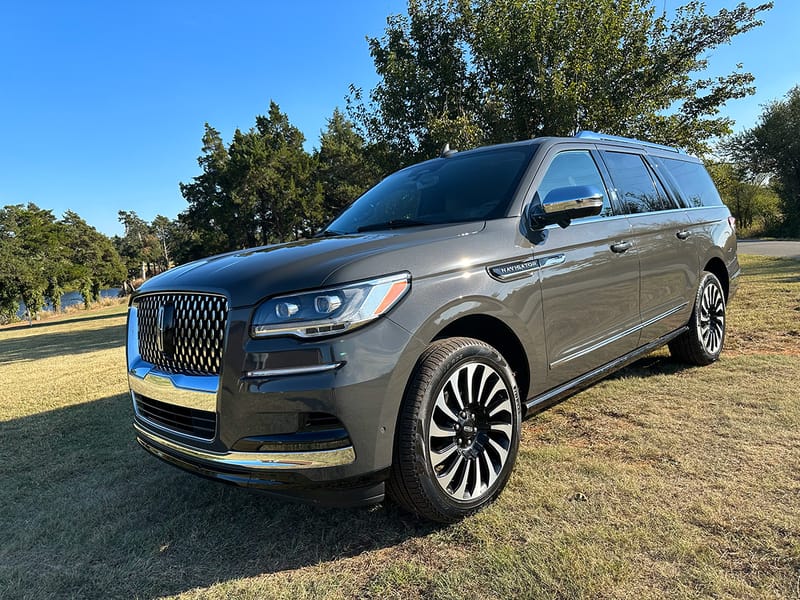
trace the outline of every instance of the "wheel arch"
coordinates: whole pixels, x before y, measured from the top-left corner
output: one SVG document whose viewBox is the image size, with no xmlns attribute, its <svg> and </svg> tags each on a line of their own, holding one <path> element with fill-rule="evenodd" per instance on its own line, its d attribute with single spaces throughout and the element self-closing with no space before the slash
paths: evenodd
<svg viewBox="0 0 800 600">
<path fill-rule="evenodd" d="M 713 257 L 707 261 L 703 269 L 705 271 L 713 273 L 721 283 L 725 297 L 726 303 L 729 296 L 730 280 L 727 268 L 722 260 L 718 257 Z"/>
<path fill-rule="evenodd" d="M 508 363 L 514 375 L 519 392 L 520 398 L 526 398 L 530 387 L 530 368 L 527 354 L 521 341 L 512 329 L 500 319 L 486 314 L 474 314 L 461 317 L 450 323 L 435 335 L 429 342 L 454 337 L 465 337 L 477 339 L 486 343 L 495 348 L 504 358 Z"/>
</svg>

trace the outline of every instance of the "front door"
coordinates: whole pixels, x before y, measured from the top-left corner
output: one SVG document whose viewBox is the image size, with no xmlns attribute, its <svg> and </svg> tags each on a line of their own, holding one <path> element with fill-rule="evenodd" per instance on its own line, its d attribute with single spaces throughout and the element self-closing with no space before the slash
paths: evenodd
<svg viewBox="0 0 800 600">
<path fill-rule="evenodd" d="M 534 257 L 539 266 L 548 365 L 547 387 L 551 388 L 573 379 L 634 349 L 638 341 L 640 324 L 639 305 L 639 262 L 628 218 L 614 213 L 596 162 L 599 158 L 595 152 L 587 150 L 554 151 L 551 160 L 539 182 L 533 202 L 539 202 L 551 189 L 582 185 L 593 185 L 604 192 L 604 208 L 599 216 L 576 219 L 566 229 L 555 225 L 545 227 L 543 241 L 533 245 Z"/>
</svg>

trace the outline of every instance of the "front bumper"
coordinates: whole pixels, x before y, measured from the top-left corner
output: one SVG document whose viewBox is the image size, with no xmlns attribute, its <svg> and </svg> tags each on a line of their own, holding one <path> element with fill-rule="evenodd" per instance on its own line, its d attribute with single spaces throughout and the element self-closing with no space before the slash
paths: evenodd
<svg viewBox="0 0 800 600">
<path fill-rule="evenodd" d="M 223 364 L 220 376 L 194 376 L 167 373 L 141 360 L 138 351 L 136 306 L 129 311 L 128 336 L 128 374 L 135 415 L 134 425 L 138 442 L 146 451 L 176 466 L 207 478 L 328 505 L 351 505 L 378 502 L 383 498 L 383 483 L 388 475 L 397 416 L 406 382 L 422 349 L 410 334 L 386 317 L 340 337 L 310 341 L 291 338 L 251 339 L 247 332 L 250 310 L 234 309 L 229 312 Z M 214 419 L 203 435 L 170 426 L 167 420 L 153 418 L 152 406 L 139 401 L 152 399 L 156 408 L 165 406 L 188 414 L 187 421 L 193 421 L 195 412 Z M 346 433 L 337 443 L 320 439 L 320 432 L 303 431 L 302 422 L 306 415 L 329 415 Z M 276 361 L 285 356 L 318 357 L 313 364 L 301 365 Z"/>
<path fill-rule="evenodd" d="M 327 506 L 339 506 L 344 507 L 375 504 L 383 500 L 385 493 L 384 481 L 388 475 L 388 469 L 361 476 L 327 482 L 312 481 L 302 475 L 302 469 L 326 468 L 353 461 L 354 455 L 352 447 L 329 451 L 321 451 L 310 453 L 262 453 L 252 454 L 235 452 L 221 453 L 203 452 L 189 446 L 178 444 L 167 438 L 148 430 L 136 421 L 134 425 L 140 446 L 154 456 L 178 468 L 205 478 L 242 487 L 254 489 L 272 496 Z"/>
<path fill-rule="evenodd" d="M 168 438 L 146 429 L 138 423 L 133 423 L 140 443 L 148 442 L 156 445 L 173 456 L 223 471 L 243 471 L 268 472 L 274 470 L 320 468 L 351 464 L 355 461 L 355 453 L 352 445 L 332 450 L 280 452 L 211 452 L 173 441 Z"/>
</svg>

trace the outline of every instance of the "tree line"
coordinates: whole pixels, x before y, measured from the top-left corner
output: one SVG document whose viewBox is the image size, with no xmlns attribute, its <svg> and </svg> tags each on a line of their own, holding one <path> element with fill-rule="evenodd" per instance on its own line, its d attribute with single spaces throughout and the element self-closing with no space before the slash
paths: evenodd
<svg viewBox="0 0 800 600">
<path fill-rule="evenodd" d="M 381 173 L 369 157 L 364 140 L 340 111 L 335 110 L 320 138 L 320 148 L 309 154 L 303 149 L 304 137 L 273 101 L 267 115 L 257 117 L 255 126 L 246 132 L 237 131 L 227 147 L 216 130 L 207 125 L 203 141 L 203 155 L 198 159 L 202 172 L 190 183 L 180 185 L 189 206 L 174 220 L 161 215 L 148 222 L 133 211 L 118 211 L 125 234 L 108 238 L 70 210 L 60 219 L 34 204 L 6 206 L 0 210 L 0 323 L 14 318 L 22 301 L 34 318 L 48 302 L 58 312 L 63 293 L 79 290 L 87 306 L 98 299 L 102 288 L 120 285 L 127 291 L 143 279 L 179 264 L 216 253 L 309 236 L 353 199 L 379 180 Z"/>
<path fill-rule="evenodd" d="M 125 279 L 125 269 L 118 252 L 109 238 L 100 233 L 72 211 L 66 211 L 61 219 L 56 219 L 51 211 L 42 209 L 31 203 L 27 205 L 8 205 L 0 210 L 0 320 L 7 321 L 15 316 L 21 300 L 35 317 L 48 300 L 56 310 L 60 310 L 61 297 L 66 291 L 79 290 L 88 304 L 99 299 L 101 289 Z"/>
<path fill-rule="evenodd" d="M 409 0 L 406 14 L 388 16 L 384 35 L 367 40 L 379 80 L 371 91 L 350 85 L 345 112 L 335 109 L 313 152 L 305 151 L 305 137 L 274 100 L 248 131 L 236 130 L 228 143 L 206 122 L 199 159 L 200 174 L 179 186 L 187 206 L 174 220 L 159 215 L 149 223 L 130 210 L 118 213 L 126 233 L 108 240 L 70 212 L 59 220 L 33 205 L 6 207 L 1 214 L 0 253 L 18 258 L 0 267 L 1 301 L 6 308 L 18 297 L 34 308 L 68 288 L 82 289 L 88 299 L 103 285 L 149 275 L 178 264 L 212 254 L 308 237 L 367 188 L 398 168 L 438 155 L 445 143 L 459 149 L 548 135 L 567 136 L 589 129 L 668 144 L 705 157 L 721 193 L 742 226 L 800 236 L 800 87 L 766 107 L 757 125 L 731 138 L 732 121 L 723 113 L 725 103 L 754 93 L 754 77 L 739 66 L 725 76 L 707 77 L 707 56 L 716 48 L 762 24 L 760 17 L 773 6 L 770 2 L 751 7 L 744 4 L 709 15 L 703 2 L 691 1 L 668 16 L 648 0 Z"/>
</svg>

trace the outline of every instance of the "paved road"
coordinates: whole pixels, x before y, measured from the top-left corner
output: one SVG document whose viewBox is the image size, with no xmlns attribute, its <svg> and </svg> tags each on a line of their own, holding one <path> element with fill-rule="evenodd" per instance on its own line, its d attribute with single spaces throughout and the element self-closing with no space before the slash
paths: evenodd
<svg viewBox="0 0 800 600">
<path fill-rule="evenodd" d="M 800 260 L 800 241 L 765 241 L 754 239 L 738 239 L 738 253 L 743 254 L 782 257 Z"/>
</svg>

